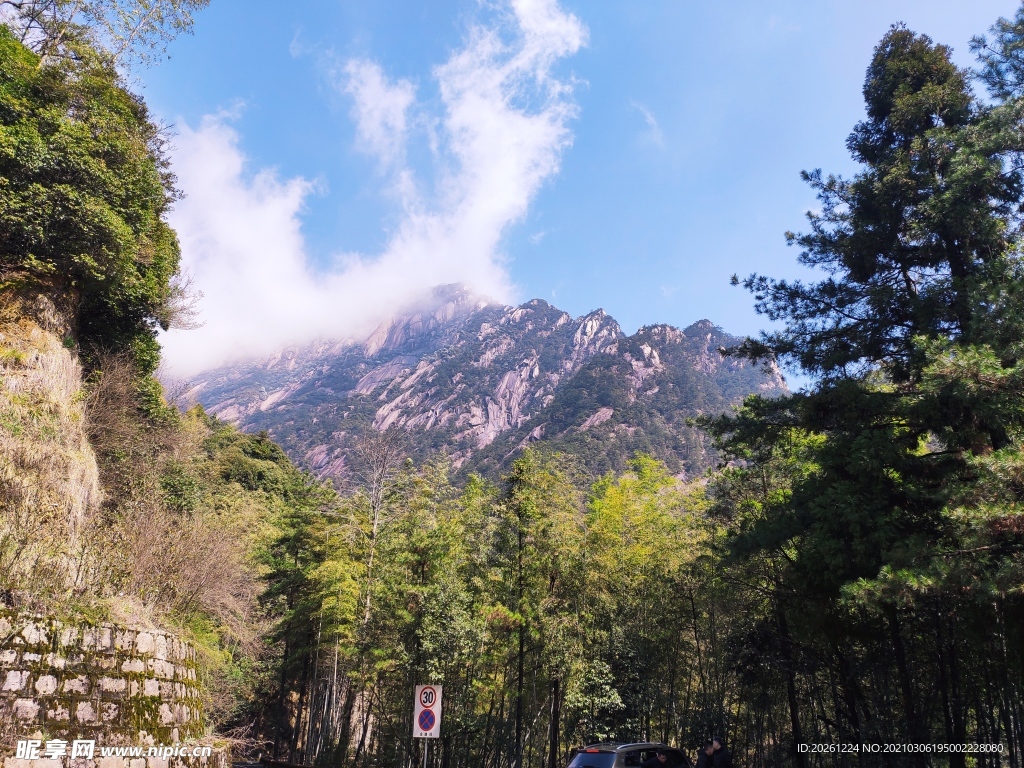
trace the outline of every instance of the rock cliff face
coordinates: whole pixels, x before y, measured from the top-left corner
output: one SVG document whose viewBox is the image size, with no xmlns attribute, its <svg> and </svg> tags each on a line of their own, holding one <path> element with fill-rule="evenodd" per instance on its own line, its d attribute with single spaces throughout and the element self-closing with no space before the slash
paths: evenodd
<svg viewBox="0 0 1024 768">
<path fill-rule="evenodd" d="M 63 315 L 45 296 L 29 298 L 9 290 L 0 294 L 0 513 L 0 560 L 11 583 L 35 583 L 40 574 L 66 574 L 70 584 L 83 529 L 101 502 L 97 463 L 87 438 L 81 368 L 76 356 L 62 341 L 69 331 Z"/>
<path fill-rule="evenodd" d="M 210 372 L 192 382 L 191 396 L 215 414 L 248 430 L 267 430 L 297 459 L 322 477 L 342 478 L 347 473 L 355 444 L 367 430 L 403 429 L 419 458 L 443 449 L 459 469 L 494 473 L 524 446 L 542 439 L 576 452 L 595 473 L 619 467 L 637 450 L 652 452 L 681 474 L 699 473 L 712 461 L 703 437 L 684 423 L 695 414 L 720 412 L 752 391 L 775 392 L 785 389 L 781 377 L 719 354 L 717 349 L 738 342 L 705 320 L 683 331 L 667 326 L 650 326 L 627 338 L 615 320 L 600 309 L 577 319 L 537 298 L 516 308 L 486 303 L 459 286 L 437 289 L 432 304 L 384 322 L 365 342 L 325 342 L 279 352 L 267 360 Z"/>
</svg>

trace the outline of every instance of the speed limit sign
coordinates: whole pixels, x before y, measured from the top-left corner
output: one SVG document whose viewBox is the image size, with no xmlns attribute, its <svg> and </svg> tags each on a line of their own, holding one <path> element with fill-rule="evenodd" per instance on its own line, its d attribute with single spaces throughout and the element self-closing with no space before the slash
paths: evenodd
<svg viewBox="0 0 1024 768">
<path fill-rule="evenodd" d="M 415 688 L 414 704 L 413 733 L 414 738 L 438 738 L 440 734 L 440 728 L 442 697 L 442 686 L 422 685 Z"/>
</svg>

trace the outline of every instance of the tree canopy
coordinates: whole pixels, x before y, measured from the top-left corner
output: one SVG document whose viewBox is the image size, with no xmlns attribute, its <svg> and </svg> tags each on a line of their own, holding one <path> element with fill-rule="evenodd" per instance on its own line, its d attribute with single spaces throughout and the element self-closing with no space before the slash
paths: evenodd
<svg viewBox="0 0 1024 768">
<path fill-rule="evenodd" d="M 13 37 L 11 30 L 0 25 L 0 279 L 7 288 L 45 289 L 67 311 L 71 335 L 88 351 L 94 348 L 130 350 L 143 373 L 151 373 L 158 363 L 157 328 L 170 326 L 181 296 L 175 280 L 180 259 L 177 238 L 164 217 L 177 194 L 165 155 L 165 134 L 151 120 L 143 101 L 126 89 L 113 65 L 84 43 L 74 44 L 77 59 L 55 59 L 47 64 Z"/>
<path fill-rule="evenodd" d="M 863 85 L 866 119 L 856 125 L 846 144 L 861 169 L 850 179 L 810 171 L 803 176 L 818 193 L 822 211 L 809 214 L 810 231 L 786 237 L 801 249 L 800 262 L 826 273 L 819 282 L 789 282 L 752 274 L 742 284 L 755 295 L 756 309 L 782 326 L 746 342 L 737 353 L 756 359 L 775 358 L 812 377 L 805 391 L 773 401 L 752 397 L 740 412 L 708 423 L 728 457 L 741 462 L 723 476 L 718 511 L 731 519 L 730 560 L 758 570 L 773 599 L 775 627 L 790 660 L 816 657 L 841 688 L 834 728 L 860 739 L 886 718 L 906 742 L 926 742 L 939 726 L 949 744 L 964 741 L 969 728 L 982 728 L 982 714 L 965 700 L 1003 698 L 1008 718 L 1017 706 L 1021 669 L 1006 656 L 992 657 L 994 641 L 1018 652 L 1024 645 L 1024 627 L 1019 620 L 1019 581 L 1024 554 L 1019 535 L 1020 470 L 1024 419 L 1020 234 L 1024 132 L 1016 70 L 1024 27 L 1019 17 L 997 23 L 995 43 L 975 39 L 982 65 L 977 79 L 991 87 L 992 101 L 980 100 L 972 90 L 973 74 L 952 64 L 949 49 L 897 24 L 877 45 Z M 918 677 L 927 657 L 939 661 L 940 677 L 927 685 Z M 789 704 L 794 736 L 801 718 L 799 698 L 792 689 Z M 802 650 L 789 643 L 793 623 L 803 628 Z M 883 673 L 892 677 L 891 699 L 884 703 Z M 964 767 L 967 758 L 954 754 L 949 764 Z M 925 765 L 927 756 L 907 756 L 911 764 Z M 1000 629 L 990 635 L 975 631 L 978 626 Z"/>
</svg>

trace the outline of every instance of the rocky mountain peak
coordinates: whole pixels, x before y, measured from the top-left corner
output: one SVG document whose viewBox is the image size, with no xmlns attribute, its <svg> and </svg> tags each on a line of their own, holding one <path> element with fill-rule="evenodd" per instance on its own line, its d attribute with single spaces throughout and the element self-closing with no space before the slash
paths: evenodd
<svg viewBox="0 0 1024 768">
<path fill-rule="evenodd" d="M 430 346 L 432 338 L 455 322 L 489 305 L 489 301 L 479 296 L 466 286 L 458 284 L 435 287 L 428 298 L 401 313 L 388 318 L 373 331 L 363 344 L 364 352 L 368 358 L 383 353 L 411 352 Z"/>
<path fill-rule="evenodd" d="M 402 429 L 416 453 L 446 450 L 457 468 L 497 472 L 518 449 L 541 438 L 585 456 L 591 451 L 595 471 L 618 467 L 639 449 L 659 456 L 683 474 L 702 470 L 711 459 L 704 438 L 686 425 L 687 416 L 722 410 L 752 391 L 775 391 L 785 385 L 742 362 L 721 356 L 717 349 L 737 341 L 706 320 L 681 331 L 669 325 L 652 325 L 628 337 L 614 319 L 601 309 L 576 318 L 538 298 L 514 307 L 489 302 L 460 285 L 438 287 L 428 299 L 381 324 L 364 342 L 326 341 L 302 350 L 287 350 L 265 361 L 213 371 L 197 378 L 193 392 L 208 410 L 247 429 L 267 429 L 293 456 L 321 476 L 342 477 L 347 473 L 352 451 L 366 430 Z"/>
</svg>

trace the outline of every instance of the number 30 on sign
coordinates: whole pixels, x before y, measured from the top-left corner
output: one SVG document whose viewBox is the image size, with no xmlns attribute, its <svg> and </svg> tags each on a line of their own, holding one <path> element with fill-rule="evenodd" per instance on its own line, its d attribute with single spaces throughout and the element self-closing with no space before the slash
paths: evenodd
<svg viewBox="0 0 1024 768">
<path fill-rule="evenodd" d="M 440 734 L 440 728 L 442 701 L 442 686 L 423 685 L 415 687 L 413 727 L 413 738 L 438 738 Z"/>
</svg>

